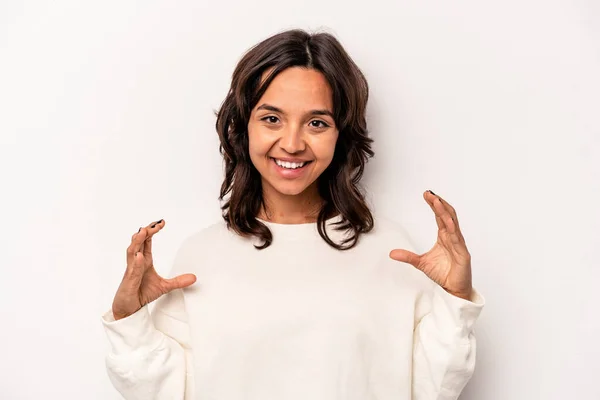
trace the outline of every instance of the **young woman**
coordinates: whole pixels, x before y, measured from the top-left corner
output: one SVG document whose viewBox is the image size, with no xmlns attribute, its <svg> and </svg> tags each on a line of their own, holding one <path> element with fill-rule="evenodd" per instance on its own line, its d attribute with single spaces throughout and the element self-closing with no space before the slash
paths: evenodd
<svg viewBox="0 0 600 400">
<path fill-rule="evenodd" d="M 164 220 L 152 223 L 135 233 L 127 250 L 127 268 L 110 310 L 102 318 L 112 348 L 106 359 L 109 377 L 118 391 L 127 399 L 228 399 L 395 400 L 456 399 L 472 374 L 475 361 L 473 326 L 485 302 L 471 284 L 471 260 L 453 207 L 430 190 L 423 194 L 439 226 L 436 244 L 426 253 L 417 255 L 406 232 L 392 222 L 372 216 L 359 184 L 366 162 L 373 154 L 364 116 L 369 92 L 364 76 L 333 35 L 292 30 L 272 36 L 249 50 L 235 68 L 230 90 L 218 114 L 216 124 L 226 168 L 220 195 L 224 220 L 189 236 L 178 250 L 170 278 L 161 278 L 153 267 L 152 238 L 166 225 Z M 147 305 L 158 298 L 151 315 Z"/>
</svg>

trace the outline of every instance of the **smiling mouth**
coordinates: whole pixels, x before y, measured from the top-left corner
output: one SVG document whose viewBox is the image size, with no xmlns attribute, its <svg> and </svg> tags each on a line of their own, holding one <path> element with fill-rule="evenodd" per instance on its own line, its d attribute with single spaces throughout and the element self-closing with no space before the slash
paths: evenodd
<svg viewBox="0 0 600 400">
<path fill-rule="evenodd" d="M 310 160 L 312 161 L 296 162 L 292 162 L 282 161 L 272 157 L 271 158 L 275 163 L 277 165 L 282 168 L 292 170 L 303 168 L 314 161 Z"/>
</svg>

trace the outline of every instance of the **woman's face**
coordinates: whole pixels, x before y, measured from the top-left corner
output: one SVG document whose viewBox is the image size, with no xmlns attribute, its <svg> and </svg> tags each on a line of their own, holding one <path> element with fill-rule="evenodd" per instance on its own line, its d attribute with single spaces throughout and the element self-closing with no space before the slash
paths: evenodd
<svg viewBox="0 0 600 400">
<path fill-rule="evenodd" d="M 333 118 L 332 91 L 324 76 L 319 71 L 298 67 L 291 67 L 278 74 L 273 80 L 251 113 L 248 125 L 249 145 L 249 153 L 253 164 L 260 174 L 265 195 L 275 192 L 292 196 L 300 194 L 310 187 L 316 188 L 316 180 L 328 166 L 332 160 L 338 135 L 338 131 Z"/>
</svg>

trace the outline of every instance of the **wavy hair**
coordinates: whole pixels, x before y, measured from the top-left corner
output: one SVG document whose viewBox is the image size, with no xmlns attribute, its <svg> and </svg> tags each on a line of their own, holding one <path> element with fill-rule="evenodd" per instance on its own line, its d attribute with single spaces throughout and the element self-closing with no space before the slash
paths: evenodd
<svg viewBox="0 0 600 400">
<path fill-rule="evenodd" d="M 298 28 L 273 35 L 249 49 L 243 56 L 233 72 L 230 89 L 217 114 L 216 127 L 220 140 L 219 150 L 225 161 L 225 177 L 220 190 L 221 211 L 228 228 L 245 237 L 256 236 L 264 242 L 256 249 L 264 249 L 272 243 L 272 233 L 266 225 L 256 218 L 264 204 L 261 176 L 250 160 L 247 128 L 251 113 L 273 79 L 282 71 L 291 67 L 303 67 L 320 71 L 324 76 L 332 89 L 334 119 L 339 132 L 332 162 L 317 180 L 318 191 L 323 201 L 317 220 L 318 233 L 329 245 L 339 250 L 350 249 L 357 244 L 360 234 L 372 231 L 374 220 L 359 183 L 364 171 L 365 164 L 374 153 L 371 147 L 372 139 L 368 137 L 365 114 L 369 91 L 367 82 L 363 74 L 335 37 L 328 33 L 309 33 Z M 326 232 L 327 219 L 337 215 L 342 216 L 334 229 L 351 233 L 339 243 L 334 242 Z M 272 71 L 261 84 L 262 75 L 268 68 Z"/>
</svg>

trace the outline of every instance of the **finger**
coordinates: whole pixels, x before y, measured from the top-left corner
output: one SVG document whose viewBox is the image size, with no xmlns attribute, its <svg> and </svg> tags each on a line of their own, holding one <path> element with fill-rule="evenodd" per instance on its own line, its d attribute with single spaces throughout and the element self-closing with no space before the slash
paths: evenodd
<svg viewBox="0 0 600 400">
<path fill-rule="evenodd" d="M 150 257 L 152 253 L 152 237 L 165 226 L 165 222 L 162 218 L 161 220 L 151 223 L 145 229 L 146 233 L 147 233 L 146 237 L 144 241 L 144 254 L 146 257 Z"/>
<path fill-rule="evenodd" d="M 139 288 L 139 287 L 144 276 L 145 270 L 144 271 L 145 261 L 144 256 L 142 252 L 136 252 L 133 256 L 131 262 L 127 266 L 124 276 L 123 281 L 131 288 Z"/>
<path fill-rule="evenodd" d="M 458 235 L 459 239 L 462 239 L 462 235 L 460 232 L 460 227 L 459 227 L 455 209 L 438 195 L 429 190 L 425 194 L 428 201 L 435 211 L 437 216 L 441 218 L 445 225 L 446 229 L 449 233 Z"/>
<path fill-rule="evenodd" d="M 442 219 L 446 228 L 447 232 L 454 233 L 456 227 L 451 216 L 439 199 L 440 198 L 436 198 L 433 202 L 433 206 L 435 210 L 437 215 Z"/>
<path fill-rule="evenodd" d="M 197 279 L 194 274 L 184 274 L 174 277 L 175 278 L 164 279 L 164 283 L 166 292 L 167 293 L 173 290 L 187 287 L 195 283 Z"/>
<path fill-rule="evenodd" d="M 447 228 L 446 227 L 442 219 L 438 216 L 433 204 L 432 200 L 435 200 L 435 196 L 429 193 L 427 190 L 424 194 L 424 198 L 434 213 L 437 225 L 439 230 L 443 230 Z"/>
<path fill-rule="evenodd" d="M 453 238 L 453 241 L 460 242 L 460 241 L 464 242 L 464 238 L 461 230 L 456 211 L 447 201 L 438 196 L 439 200 L 438 202 L 442 204 L 445 210 L 450 216 L 451 224 L 454 225 L 452 229 L 448 231 L 452 233 L 457 238 Z"/>
<path fill-rule="evenodd" d="M 431 191 L 429 190 L 425 193 L 428 193 L 427 198 L 433 201 L 434 206 L 439 212 L 440 216 L 444 221 L 444 222 L 447 227 L 448 237 L 452 245 L 451 250 L 464 257 L 469 258 L 470 256 L 463 236 L 459 224 L 456 211 L 449 203 Z"/>
<path fill-rule="evenodd" d="M 463 236 L 458 225 L 457 219 L 454 218 L 450 212 L 445 206 L 441 199 L 438 198 L 434 203 L 434 205 L 440 216 L 444 221 L 447 228 L 447 236 L 442 236 L 442 240 L 449 239 L 456 251 L 460 253 L 464 253 L 463 247 L 466 249 L 465 241 Z"/>
<path fill-rule="evenodd" d="M 132 235 L 131 242 L 126 252 L 127 256 L 127 265 L 133 262 L 134 256 L 137 252 L 143 252 L 144 248 L 144 244 L 145 234 L 144 228 L 140 227 L 136 233 Z"/>
<path fill-rule="evenodd" d="M 412 252 L 402 249 L 395 249 L 390 252 L 389 257 L 395 260 L 413 265 L 413 266 L 418 267 L 420 260 L 420 256 Z"/>
<path fill-rule="evenodd" d="M 165 222 L 162 218 L 161 220 L 151 223 L 145 227 L 140 227 L 137 233 L 132 236 L 132 241 L 130 245 L 127 250 L 127 264 L 130 264 L 132 261 L 135 253 L 141 252 L 147 257 L 151 257 L 152 245 L 152 236 L 161 229 L 165 226 Z"/>
<path fill-rule="evenodd" d="M 439 200 L 440 200 L 441 204 L 443 204 L 445 208 L 449 213 L 457 228 L 459 228 L 458 218 L 457 215 L 456 211 L 447 201 L 442 198 L 438 196 Z"/>
</svg>

